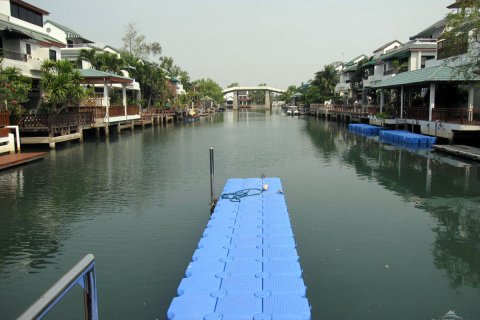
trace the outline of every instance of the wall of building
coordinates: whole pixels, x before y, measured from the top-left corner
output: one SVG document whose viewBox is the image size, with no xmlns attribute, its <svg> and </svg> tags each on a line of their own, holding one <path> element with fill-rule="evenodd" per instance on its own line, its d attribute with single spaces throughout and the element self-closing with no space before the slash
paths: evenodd
<svg viewBox="0 0 480 320">
<path fill-rule="evenodd" d="M 11 13 L 10 2 L 9 0 L 0 0 L 0 14 L 7 15 L 5 16 L 10 16 Z"/>
<path fill-rule="evenodd" d="M 50 36 L 58 40 L 62 43 L 65 44 L 67 43 L 66 38 L 66 33 L 61 29 L 47 22 L 47 23 L 44 24 L 44 32 Z"/>
</svg>

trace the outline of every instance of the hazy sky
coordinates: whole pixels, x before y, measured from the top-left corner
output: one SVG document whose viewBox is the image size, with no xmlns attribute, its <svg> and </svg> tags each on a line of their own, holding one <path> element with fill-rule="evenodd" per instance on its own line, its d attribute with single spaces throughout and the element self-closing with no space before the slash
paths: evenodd
<svg viewBox="0 0 480 320">
<path fill-rule="evenodd" d="M 318 0 L 175 0 L 84 0 L 80 1 L 62 0 L 26 0 L 31 3 L 52 13 L 47 18 L 70 27 L 88 39 L 118 47 L 122 46 L 121 38 L 128 22 L 134 22 L 138 30 L 146 36 L 147 41 L 157 41 L 161 43 L 164 55 L 172 56 L 177 64 L 190 73 L 192 79 L 211 77 L 223 87 L 235 81 L 243 85 L 255 85 L 262 83 L 282 88 L 308 80 L 326 64 L 340 60 L 347 61 L 361 54 L 371 55 L 373 50 L 394 39 L 404 42 L 411 36 L 443 18 L 448 11 L 445 7 L 455 0 L 334 0 L 330 1 Z"/>
</svg>

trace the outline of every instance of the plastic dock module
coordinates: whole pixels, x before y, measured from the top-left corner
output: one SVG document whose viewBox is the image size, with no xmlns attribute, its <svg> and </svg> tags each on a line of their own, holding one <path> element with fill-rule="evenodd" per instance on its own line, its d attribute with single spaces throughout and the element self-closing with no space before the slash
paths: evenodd
<svg viewBox="0 0 480 320">
<path fill-rule="evenodd" d="M 433 137 L 419 134 L 415 134 L 407 131 L 402 131 L 386 130 L 380 132 L 380 140 L 384 142 L 388 142 L 405 144 L 413 145 L 426 146 L 430 146 L 436 143 L 436 137 Z"/>
<path fill-rule="evenodd" d="M 384 129 L 381 127 L 371 125 L 363 124 L 349 124 L 348 129 L 352 132 L 365 135 L 379 135 L 380 130 Z"/>
<path fill-rule="evenodd" d="M 310 306 L 306 297 L 306 291 L 289 217 L 280 179 L 276 178 L 229 179 L 207 226 L 177 291 L 178 297 L 174 298 L 167 312 L 168 319 L 173 320 L 223 319 L 290 320 L 311 319 Z M 268 191 L 262 191 L 263 184 L 268 184 Z"/>
</svg>

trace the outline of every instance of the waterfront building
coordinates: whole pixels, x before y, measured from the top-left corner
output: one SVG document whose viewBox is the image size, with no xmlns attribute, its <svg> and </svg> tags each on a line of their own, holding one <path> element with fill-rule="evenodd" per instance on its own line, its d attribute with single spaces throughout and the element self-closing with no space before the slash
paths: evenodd
<svg viewBox="0 0 480 320">
<path fill-rule="evenodd" d="M 335 93 L 341 97 L 348 99 L 353 98 L 352 82 L 351 84 L 352 75 L 356 72 L 360 62 L 370 59 L 365 55 L 363 54 L 345 63 L 341 68 L 339 82 L 335 88 Z"/>
<path fill-rule="evenodd" d="M 35 108 L 39 106 L 41 98 L 40 82 L 41 74 L 41 66 L 43 61 L 48 59 L 55 60 L 59 59 L 61 55 L 61 48 L 65 45 L 44 31 L 43 24 L 44 17 L 50 14 L 48 12 L 21 0 L 11 0 L 7 1 L 0 1 L 0 46 L 1 54 L 3 58 L 1 63 L 2 67 L 14 67 L 19 68 L 22 74 L 32 79 L 32 89 L 29 95 L 29 101 L 26 108 Z"/>
</svg>

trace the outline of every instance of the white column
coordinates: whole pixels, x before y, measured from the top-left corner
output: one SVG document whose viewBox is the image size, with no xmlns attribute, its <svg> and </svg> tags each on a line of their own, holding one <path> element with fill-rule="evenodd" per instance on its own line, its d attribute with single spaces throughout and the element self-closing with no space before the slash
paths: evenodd
<svg viewBox="0 0 480 320">
<path fill-rule="evenodd" d="M 237 110 L 238 108 L 238 91 L 234 91 L 233 102 L 233 110 Z"/>
<path fill-rule="evenodd" d="M 122 85 L 122 101 L 124 108 L 124 112 L 126 120 L 127 118 L 127 104 L 126 89 L 126 85 L 124 82 Z"/>
<path fill-rule="evenodd" d="M 431 83 L 430 86 L 430 95 L 429 112 L 429 121 L 432 121 L 433 117 L 433 110 L 435 107 L 435 97 L 436 87 L 435 83 Z"/>
<path fill-rule="evenodd" d="M 109 121 L 109 91 L 108 84 L 107 80 L 104 80 L 104 96 L 103 96 L 105 108 L 106 108 L 106 117 L 108 123 Z"/>
<path fill-rule="evenodd" d="M 384 112 L 383 111 L 384 103 L 384 91 L 382 88 L 380 91 L 380 113 Z"/>
<path fill-rule="evenodd" d="M 468 121 L 473 121 L 473 116 L 474 100 L 474 96 L 475 86 L 472 84 L 469 85 L 468 94 Z"/>
<path fill-rule="evenodd" d="M 419 51 L 417 53 L 417 70 L 421 69 L 422 59 L 422 53 L 423 52 Z"/>
<path fill-rule="evenodd" d="M 403 119 L 404 103 L 404 88 L 402 85 L 401 89 L 400 110 L 400 118 Z"/>
<path fill-rule="evenodd" d="M 270 94 L 271 93 L 267 90 L 265 90 L 265 108 L 269 110 L 271 109 Z"/>
</svg>

